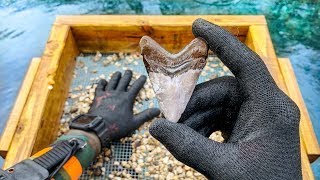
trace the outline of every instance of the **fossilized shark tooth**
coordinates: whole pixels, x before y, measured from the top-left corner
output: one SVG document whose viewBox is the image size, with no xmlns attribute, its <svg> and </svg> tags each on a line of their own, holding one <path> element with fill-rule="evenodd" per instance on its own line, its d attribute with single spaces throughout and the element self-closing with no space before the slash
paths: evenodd
<svg viewBox="0 0 320 180">
<path fill-rule="evenodd" d="M 208 54 L 208 47 L 205 41 L 199 38 L 197 38 L 192 41 L 182 50 L 176 54 L 169 53 L 151 38 L 147 36 L 143 36 L 140 41 L 141 54 L 143 55 L 143 61 L 146 68 L 155 93 L 159 103 L 160 108 L 163 113 L 165 118 L 173 122 L 177 122 L 180 118 L 185 109 L 188 102 L 192 94 L 199 76 L 206 63 L 206 59 Z"/>
</svg>

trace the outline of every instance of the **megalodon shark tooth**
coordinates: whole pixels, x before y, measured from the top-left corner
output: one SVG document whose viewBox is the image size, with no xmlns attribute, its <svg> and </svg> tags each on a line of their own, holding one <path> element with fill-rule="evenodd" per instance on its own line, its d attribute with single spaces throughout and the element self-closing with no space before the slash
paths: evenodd
<svg viewBox="0 0 320 180">
<path fill-rule="evenodd" d="M 140 46 L 144 64 L 146 68 L 155 93 L 159 103 L 160 108 L 166 119 L 176 123 L 180 119 L 181 115 L 184 111 L 196 85 L 199 76 L 206 63 L 206 59 L 208 55 L 208 47 L 205 41 L 199 38 L 196 38 L 189 43 L 185 48 L 176 54 L 172 54 L 168 52 L 155 41 L 151 38 L 147 36 L 143 36 L 140 41 Z"/>
</svg>

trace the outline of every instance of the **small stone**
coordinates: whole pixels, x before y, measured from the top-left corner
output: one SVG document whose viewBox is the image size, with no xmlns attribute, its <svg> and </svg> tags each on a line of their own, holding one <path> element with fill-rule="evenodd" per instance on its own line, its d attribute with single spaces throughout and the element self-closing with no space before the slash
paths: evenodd
<svg viewBox="0 0 320 180">
<path fill-rule="evenodd" d="M 70 111 L 70 113 L 74 113 L 78 111 L 78 108 L 76 107 L 72 107 Z"/>
<path fill-rule="evenodd" d="M 103 74 L 102 74 L 98 77 L 101 79 L 106 79 L 105 75 Z"/>
<path fill-rule="evenodd" d="M 188 170 L 187 171 L 191 169 L 189 166 L 185 165 L 184 168 L 184 170 Z"/>
<path fill-rule="evenodd" d="M 81 68 L 85 67 L 85 63 L 81 60 L 78 60 L 80 61 L 77 61 L 77 65 L 76 66 L 77 68 Z"/>
<path fill-rule="evenodd" d="M 124 58 L 124 53 L 122 52 L 119 53 L 119 58 L 122 59 Z"/>
<path fill-rule="evenodd" d="M 60 121 L 60 123 L 65 123 L 66 121 L 66 119 L 62 118 Z"/>
<path fill-rule="evenodd" d="M 137 173 L 141 173 L 142 172 L 142 168 L 139 166 L 135 168 L 135 170 Z"/>
<path fill-rule="evenodd" d="M 192 171 L 187 171 L 186 176 L 191 178 L 192 176 L 193 178 L 193 174 Z"/>
<path fill-rule="evenodd" d="M 207 76 L 207 75 L 206 71 L 202 71 L 201 74 L 201 76 Z"/>
<path fill-rule="evenodd" d="M 211 64 L 210 66 L 214 68 L 219 66 L 217 65 L 219 64 Z"/>
<path fill-rule="evenodd" d="M 198 172 L 196 172 L 195 171 L 194 176 L 198 177 L 203 175 L 202 174 Z"/>
<path fill-rule="evenodd" d="M 103 163 L 101 162 L 97 162 L 96 165 L 98 167 L 102 167 L 103 165 Z"/>
<path fill-rule="evenodd" d="M 138 162 L 138 164 L 143 164 L 144 163 L 143 159 L 139 159 Z"/>
<path fill-rule="evenodd" d="M 80 102 L 83 102 L 85 98 L 84 96 L 80 96 L 79 99 Z"/>
<path fill-rule="evenodd" d="M 93 171 L 91 170 L 87 170 L 87 174 L 90 176 L 94 175 L 93 174 Z"/>
<path fill-rule="evenodd" d="M 163 157 L 163 163 L 166 164 L 168 163 L 169 159 L 169 157 L 165 157 L 164 159 Z"/>
<path fill-rule="evenodd" d="M 105 156 L 110 157 L 111 155 L 111 150 L 109 149 L 107 149 L 104 153 Z"/>
<path fill-rule="evenodd" d="M 102 54 L 98 51 L 97 51 L 95 56 L 92 60 L 95 62 L 97 62 L 101 60 Z"/>
<path fill-rule="evenodd" d="M 213 61 L 214 59 L 214 57 L 208 57 L 208 61 Z"/>
<path fill-rule="evenodd" d="M 91 73 L 95 73 L 94 74 L 98 72 L 97 70 L 92 70 Z"/>
<path fill-rule="evenodd" d="M 146 162 L 151 162 L 152 161 L 152 157 L 147 157 L 146 160 Z"/>
<path fill-rule="evenodd" d="M 100 176 L 102 173 L 102 171 L 100 167 L 95 168 L 93 170 L 93 174 L 96 176 Z"/>
</svg>

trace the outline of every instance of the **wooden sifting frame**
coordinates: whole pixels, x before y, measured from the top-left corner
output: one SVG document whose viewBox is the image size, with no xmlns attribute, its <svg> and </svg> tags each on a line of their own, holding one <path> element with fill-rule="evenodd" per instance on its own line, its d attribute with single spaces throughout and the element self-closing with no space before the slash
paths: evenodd
<svg viewBox="0 0 320 180">
<path fill-rule="evenodd" d="M 118 52 L 123 51 L 128 52 L 137 51 L 140 38 L 144 35 L 150 36 L 167 49 L 176 52 L 180 50 L 194 38 L 191 29 L 192 22 L 200 17 L 221 26 L 229 31 L 261 56 L 279 87 L 297 103 L 301 111 L 301 118 L 300 129 L 303 167 L 305 180 L 312 178 L 309 160 L 310 162 L 320 155 L 320 149 L 305 105 L 298 87 L 290 62 L 277 59 L 269 33 L 266 21 L 264 16 L 249 16 L 243 15 L 239 16 L 221 15 L 191 16 L 159 16 L 103 15 L 87 15 L 85 16 L 58 16 L 53 26 L 42 57 L 33 59 L 30 66 L 5 129 L 0 140 L 0 155 L 6 158 L 4 167 L 8 167 L 28 157 L 42 148 L 46 147 L 56 139 L 61 115 L 63 111 L 63 107 L 68 93 L 76 58 L 80 52 Z"/>
</svg>

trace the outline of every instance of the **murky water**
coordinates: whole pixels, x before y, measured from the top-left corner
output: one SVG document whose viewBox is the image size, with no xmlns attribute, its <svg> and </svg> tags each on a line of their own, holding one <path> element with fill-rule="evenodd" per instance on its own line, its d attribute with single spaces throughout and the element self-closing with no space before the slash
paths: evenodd
<svg viewBox="0 0 320 180">
<path fill-rule="evenodd" d="M 293 65 L 304 98 L 313 122 L 315 129 L 320 129 L 320 27 L 320 2 L 317 0 L 262 0 L 258 1 L 246 0 L 178 0 L 174 1 L 164 0 L 93 0 L 89 1 L 83 0 L 0 0 L 0 94 L 1 98 L 0 105 L 0 130 L 4 127 L 7 118 L 19 89 L 25 73 L 32 57 L 40 57 L 43 50 L 52 24 L 56 15 L 65 14 L 160 14 L 171 15 L 175 14 L 179 15 L 186 14 L 262 14 L 266 15 L 274 44 L 279 57 L 289 57 Z M 320 140 L 320 131 L 318 131 L 317 136 Z"/>
</svg>

